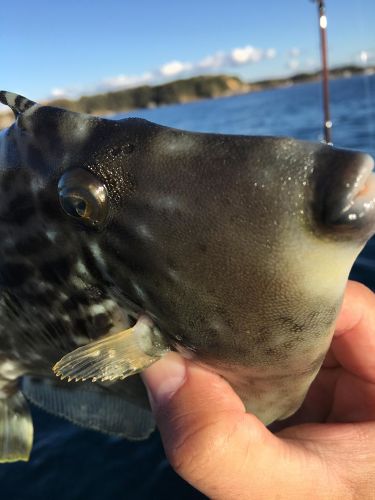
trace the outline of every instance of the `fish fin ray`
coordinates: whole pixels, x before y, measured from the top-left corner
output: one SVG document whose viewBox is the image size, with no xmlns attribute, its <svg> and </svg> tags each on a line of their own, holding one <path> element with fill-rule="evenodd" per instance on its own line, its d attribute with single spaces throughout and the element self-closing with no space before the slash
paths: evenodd
<svg viewBox="0 0 375 500">
<path fill-rule="evenodd" d="M 78 348 L 66 355 L 54 365 L 53 370 L 58 377 L 72 381 L 84 381 L 90 378 L 93 382 L 107 380 L 112 381 L 125 378 L 140 372 L 155 362 L 170 349 L 160 341 L 160 335 L 156 334 L 149 321 L 141 318 L 134 327 L 117 333 L 105 336 L 84 346 Z"/>
<path fill-rule="evenodd" d="M 22 383 L 22 389 L 25 395 L 33 404 L 54 415 L 62 417 L 79 426 L 111 435 L 119 436 L 131 440 L 140 440 L 148 438 L 155 428 L 155 422 L 150 410 L 127 400 L 111 392 L 111 388 L 104 387 L 89 382 L 72 385 L 62 382 L 57 379 L 51 380 L 32 377 L 24 377 Z"/>
<path fill-rule="evenodd" d="M 0 427 L 1 431 L 0 438 L 0 463 L 22 461 L 28 461 L 31 452 L 33 441 L 33 425 L 31 416 L 27 402 L 21 392 L 18 391 L 8 397 L 0 399 Z"/>
<path fill-rule="evenodd" d="M 6 91 L 0 91 L 0 103 L 9 106 L 12 110 L 16 118 L 21 114 L 26 111 L 33 106 L 37 104 L 29 99 L 18 94 Z"/>
</svg>

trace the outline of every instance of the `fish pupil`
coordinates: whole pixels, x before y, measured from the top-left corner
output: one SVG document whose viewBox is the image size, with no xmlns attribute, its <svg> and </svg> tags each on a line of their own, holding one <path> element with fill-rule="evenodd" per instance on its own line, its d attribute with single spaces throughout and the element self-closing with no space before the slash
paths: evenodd
<svg viewBox="0 0 375 500">
<path fill-rule="evenodd" d="M 70 215 L 74 217 L 84 218 L 87 217 L 87 203 L 84 199 L 75 197 L 66 197 L 64 200 L 64 208 L 66 212 Z"/>
<path fill-rule="evenodd" d="M 84 217 L 86 213 L 87 207 L 86 202 L 83 200 L 79 200 L 76 206 L 76 211 L 78 216 Z"/>
</svg>

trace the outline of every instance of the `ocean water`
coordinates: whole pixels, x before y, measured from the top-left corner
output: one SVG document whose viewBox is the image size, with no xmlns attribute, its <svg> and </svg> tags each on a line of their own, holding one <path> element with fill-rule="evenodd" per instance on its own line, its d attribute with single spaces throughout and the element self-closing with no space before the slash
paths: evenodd
<svg viewBox="0 0 375 500">
<path fill-rule="evenodd" d="M 35 442 L 30 462 L 0 465 L 0 497 L 5 500 L 32 500 L 36 499 L 73 500 L 88 498 L 93 500 L 151 499 L 155 500 L 198 499 L 203 497 L 174 473 L 166 461 L 159 436 L 156 432 L 145 442 L 133 443 L 78 428 L 63 420 L 33 408 L 33 415 L 35 427 Z M 135 112 L 120 117 L 139 116 L 161 124 L 197 131 L 263 135 L 289 135 L 297 138 L 316 141 L 321 139 L 321 89 L 319 84 L 314 83 L 232 97 L 216 99 Z M 331 86 L 332 116 L 334 124 L 333 137 L 335 146 L 364 150 L 375 156 L 375 75 L 332 81 Z M 375 290 L 375 239 L 367 244 L 352 270 L 351 277 L 363 282 Z"/>
</svg>

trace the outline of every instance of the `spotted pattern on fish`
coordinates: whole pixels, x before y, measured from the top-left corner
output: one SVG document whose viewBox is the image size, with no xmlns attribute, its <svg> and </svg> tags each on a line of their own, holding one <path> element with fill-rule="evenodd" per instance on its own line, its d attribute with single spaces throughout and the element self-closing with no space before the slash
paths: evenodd
<svg viewBox="0 0 375 500">
<path fill-rule="evenodd" d="M 0 288 L 0 359 L 14 363 L 18 374 L 51 375 L 51 366 L 61 357 L 77 347 L 131 324 L 141 313 L 147 315 L 159 329 L 167 345 L 224 376 L 238 392 L 247 407 L 267 423 L 295 412 L 320 366 L 332 335 L 332 326 L 340 306 L 347 276 L 355 257 L 374 230 L 373 203 L 357 196 L 373 165 L 366 155 L 286 138 L 237 136 L 191 133 L 164 127 L 139 119 L 112 121 L 41 105 L 7 93 L 0 93 L 0 101 L 11 106 L 18 118 L 15 124 L 0 134 Z M 70 211 L 87 212 L 68 195 L 67 207 L 62 206 L 58 183 L 70 173 L 106 191 L 106 213 L 94 204 L 98 219 L 75 220 Z"/>
<path fill-rule="evenodd" d="M 52 209 L 53 201 L 37 188 L 34 178 L 34 190 L 29 190 L 33 180 L 33 172 L 20 169 L 12 173 L 12 185 L 8 186 L 8 177 L 2 178 L 3 197 L 0 207 L 0 232 L 2 239 L 0 273 L 0 284 L 2 291 L 2 317 L 0 338 L 6 336 L 5 332 L 17 330 L 27 344 L 22 344 L 17 336 L 10 336 L 12 358 L 18 361 L 22 360 L 23 370 L 35 369 L 36 361 L 39 368 L 49 375 L 52 360 L 57 360 L 61 354 L 61 350 L 67 351 L 111 330 L 113 323 L 114 310 L 118 307 L 105 289 L 106 279 L 88 245 L 82 246 L 78 238 L 60 232 L 58 218 L 62 216 L 60 210 Z M 33 331 L 38 331 L 39 339 L 34 339 Z"/>
</svg>

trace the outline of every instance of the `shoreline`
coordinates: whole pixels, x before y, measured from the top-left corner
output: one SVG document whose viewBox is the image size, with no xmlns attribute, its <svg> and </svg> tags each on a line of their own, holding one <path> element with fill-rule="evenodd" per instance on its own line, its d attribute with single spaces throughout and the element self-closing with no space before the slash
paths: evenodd
<svg viewBox="0 0 375 500">
<path fill-rule="evenodd" d="M 98 116 L 106 116 L 129 112 L 138 109 L 151 109 L 167 105 L 182 104 L 207 99 L 226 97 L 287 87 L 302 84 L 318 82 L 321 78 L 321 71 L 311 73 L 301 73 L 285 78 L 271 79 L 254 82 L 245 82 L 237 77 L 229 75 L 201 76 L 178 80 L 159 85 L 138 87 L 89 96 L 81 96 L 78 100 L 57 99 L 43 103 L 49 105 L 86 113 Z M 330 81 L 364 75 L 375 75 L 375 67 L 364 68 L 356 66 L 345 66 L 330 69 Z M 0 130 L 9 126 L 14 120 L 12 111 L 0 112 Z"/>
</svg>

